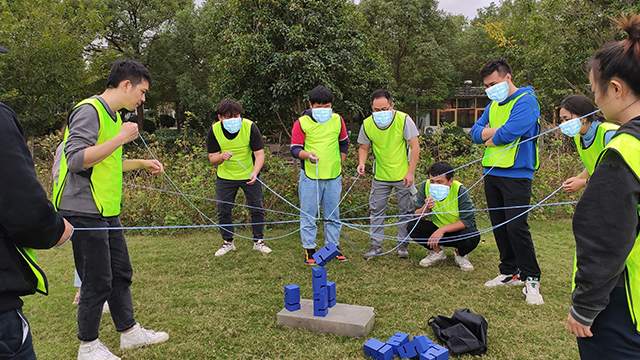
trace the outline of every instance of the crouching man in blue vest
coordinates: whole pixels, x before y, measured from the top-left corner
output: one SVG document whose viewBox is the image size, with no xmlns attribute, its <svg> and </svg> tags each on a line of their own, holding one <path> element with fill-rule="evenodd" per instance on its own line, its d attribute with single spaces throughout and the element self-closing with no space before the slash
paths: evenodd
<svg viewBox="0 0 640 360">
<path fill-rule="evenodd" d="M 480 240 L 480 235 L 476 227 L 474 208 L 467 189 L 459 182 L 453 179 L 453 167 L 447 162 L 435 162 L 428 170 L 430 180 L 419 189 L 414 214 L 420 218 L 407 224 L 407 230 L 414 241 L 430 250 L 427 256 L 419 262 L 421 266 L 427 267 L 435 263 L 446 259 L 445 246 L 455 248 L 454 261 L 463 271 L 471 271 L 475 269 L 468 259 L 468 254 L 476 248 Z M 426 220 L 430 216 L 432 220 Z"/>
</svg>

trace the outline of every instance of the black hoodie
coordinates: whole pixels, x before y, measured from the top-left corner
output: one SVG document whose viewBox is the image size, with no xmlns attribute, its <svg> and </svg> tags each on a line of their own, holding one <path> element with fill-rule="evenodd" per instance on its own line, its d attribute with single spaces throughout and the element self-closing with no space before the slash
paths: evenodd
<svg viewBox="0 0 640 360">
<path fill-rule="evenodd" d="M 611 291 L 617 286 L 624 286 L 625 262 L 633 247 L 639 230 L 640 220 L 638 214 L 638 206 L 640 202 L 640 181 L 616 151 L 606 151 L 591 177 L 586 188 L 577 205 L 573 219 L 573 231 L 575 236 L 578 267 L 575 278 L 576 288 L 572 294 L 572 305 L 570 312 L 574 319 L 584 325 L 591 326 L 598 314 L 608 306 Z M 636 117 L 620 127 L 614 136 L 625 133 L 640 139 L 640 117 Z"/>
<path fill-rule="evenodd" d="M 62 217 L 56 213 L 36 175 L 32 158 L 23 136 L 24 131 L 14 112 L 0 101 L 0 313 L 22 307 L 21 296 L 35 293 L 35 287 L 25 279 L 24 273 L 30 272 L 28 265 L 16 249 L 15 245 L 40 249 L 50 248 L 55 246 L 64 233 L 65 227 Z"/>
</svg>

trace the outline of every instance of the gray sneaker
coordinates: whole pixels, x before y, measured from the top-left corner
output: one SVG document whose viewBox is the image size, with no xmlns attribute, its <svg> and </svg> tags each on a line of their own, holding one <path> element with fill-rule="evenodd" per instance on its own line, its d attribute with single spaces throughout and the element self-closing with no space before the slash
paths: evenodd
<svg viewBox="0 0 640 360">
<path fill-rule="evenodd" d="M 364 259 L 367 260 L 372 258 L 383 252 L 381 247 L 379 247 L 371 246 L 370 250 L 364 254 Z"/>
<path fill-rule="evenodd" d="M 397 250 L 397 254 L 398 258 L 400 258 L 405 259 L 410 257 L 410 255 L 406 247 L 399 247 Z"/>
<path fill-rule="evenodd" d="M 523 284 L 523 283 L 519 278 L 518 274 L 514 274 L 510 275 L 506 274 L 500 274 L 493 279 L 488 281 L 483 284 L 487 287 L 508 286 L 515 286 Z"/>
<path fill-rule="evenodd" d="M 215 254 L 215 256 L 222 256 L 229 252 L 229 251 L 236 250 L 236 248 L 233 242 L 224 242 L 220 249 L 217 250 Z"/>
<path fill-rule="evenodd" d="M 544 304 L 542 296 L 540 293 L 540 283 L 538 278 L 527 277 L 526 279 L 525 286 L 522 290 L 526 296 L 526 300 L 529 304 L 536 305 L 540 305 Z"/>
<path fill-rule="evenodd" d="M 436 251 L 431 250 L 427 256 L 421 260 L 419 264 L 420 266 L 427 267 L 434 264 L 435 263 L 446 259 L 446 254 L 444 249 L 440 249 L 442 250 L 438 253 L 434 252 Z"/>
</svg>

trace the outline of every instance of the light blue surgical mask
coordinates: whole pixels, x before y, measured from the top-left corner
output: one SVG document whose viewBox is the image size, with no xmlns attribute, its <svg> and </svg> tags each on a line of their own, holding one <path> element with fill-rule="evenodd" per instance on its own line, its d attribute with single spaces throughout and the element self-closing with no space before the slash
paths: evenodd
<svg viewBox="0 0 640 360">
<path fill-rule="evenodd" d="M 393 112 L 392 110 L 388 110 L 386 111 L 382 111 L 374 112 L 372 116 L 373 116 L 373 120 L 378 126 L 383 127 L 387 126 L 392 122 L 393 118 Z"/>
<path fill-rule="evenodd" d="M 563 122 L 560 126 L 561 132 L 570 137 L 572 137 L 576 136 L 579 132 L 581 128 L 580 118 L 576 118 Z"/>
<path fill-rule="evenodd" d="M 489 99 L 497 102 L 501 102 L 505 100 L 508 96 L 509 92 L 509 87 L 506 81 L 496 84 L 485 90 Z"/>
<path fill-rule="evenodd" d="M 313 108 L 312 111 L 312 115 L 315 120 L 319 123 L 325 123 L 329 121 L 332 115 L 332 109 L 330 108 Z"/>
<path fill-rule="evenodd" d="M 225 129 L 226 130 L 230 133 L 237 133 L 240 129 L 242 125 L 242 118 L 229 118 L 231 119 L 226 119 L 222 120 L 222 123 Z"/>
<path fill-rule="evenodd" d="M 439 201 L 446 199 L 449 194 L 450 190 L 450 186 L 439 184 L 429 184 L 429 193 L 434 200 Z"/>
</svg>

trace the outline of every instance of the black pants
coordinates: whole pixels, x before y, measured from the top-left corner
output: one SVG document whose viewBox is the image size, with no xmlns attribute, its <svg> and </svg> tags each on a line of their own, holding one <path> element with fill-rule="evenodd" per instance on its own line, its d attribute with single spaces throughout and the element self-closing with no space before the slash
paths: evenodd
<svg viewBox="0 0 640 360">
<path fill-rule="evenodd" d="M 263 207 L 263 192 L 262 185 L 257 181 L 251 185 L 246 184 L 247 180 L 229 180 L 217 178 L 216 183 L 216 200 L 221 201 L 217 203 L 218 222 L 221 224 L 233 224 L 232 211 L 238 190 L 243 189 L 249 208 L 251 217 L 253 237 L 255 242 L 263 238 L 264 221 L 265 217 Z M 234 229 L 233 225 L 220 226 L 221 235 L 224 241 L 231 242 L 233 239 L 233 233 Z"/>
<path fill-rule="evenodd" d="M 76 230 L 72 237 L 75 265 L 82 282 L 80 301 L 78 305 L 78 338 L 84 342 L 92 341 L 98 338 L 103 304 L 108 300 L 112 319 L 118 332 L 122 332 L 131 328 L 136 324 L 130 289 L 132 274 L 132 268 L 125 239 L 123 230 Z M 89 217 L 68 215 L 63 211 L 59 212 L 76 228 L 99 228 L 122 227 L 119 217 Z"/>
<path fill-rule="evenodd" d="M 610 294 L 610 301 L 606 308 L 596 317 L 591 327 L 593 337 L 577 338 L 581 360 L 587 360 L 615 359 L 618 360 L 636 360 L 640 359 L 640 336 L 637 332 L 635 326 L 632 321 L 624 287 L 615 287 Z"/>
<path fill-rule="evenodd" d="M 0 312 L 0 359 L 31 360 L 36 360 L 29 323 L 20 309 L 13 309 L 4 312 Z M 25 333 L 27 334 L 23 342 L 23 337 Z"/>
<path fill-rule="evenodd" d="M 479 243 L 480 239 L 480 235 L 478 231 L 475 227 L 468 227 L 459 231 L 446 233 L 444 237 L 439 241 L 439 246 L 446 247 L 453 247 L 457 249 L 460 256 L 465 256 L 475 249 Z M 431 236 L 438 228 L 433 222 L 426 220 L 420 220 L 416 226 L 416 221 L 413 221 L 407 224 L 407 231 L 410 232 L 409 236 L 417 243 L 428 249 L 432 249 L 432 247 L 428 245 L 428 241 Z"/>
<path fill-rule="evenodd" d="M 493 231 L 500 254 L 500 262 L 499 269 L 501 274 L 513 274 L 519 271 L 522 281 L 528 277 L 535 277 L 539 279 L 541 272 L 537 261 L 534 247 L 527 221 L 527 214 L 517 217 L 529 208 L 523 207 L 521 208 L 493 210 L 489 211 L 490 219 L 493 226 L 501 224 L 508 220 L 513 219 L 505 225 L 495 228 Z M 489 208 L 495 208 L 530 205 L 532 180 L 501 177 L 487 175 L 484 180 L 486 199 Z"/>
</svg>

